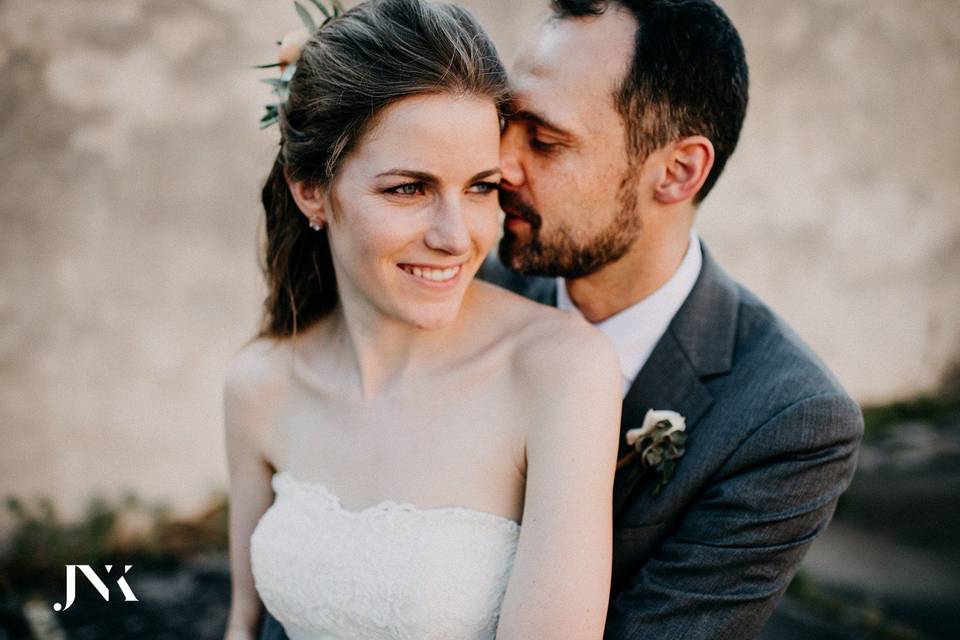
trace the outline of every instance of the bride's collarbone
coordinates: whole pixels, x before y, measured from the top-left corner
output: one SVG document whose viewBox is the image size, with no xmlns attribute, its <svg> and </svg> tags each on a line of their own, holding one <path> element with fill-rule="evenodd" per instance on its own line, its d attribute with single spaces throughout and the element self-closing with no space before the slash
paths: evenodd
<svg viewBox="0 0 960 640">
<path fill-rule="evenodd" d="M 524 479 L 521 469 L 523 458 L 523 427 L 504 407 L 457 396 L 441 403 L 431 390 L 425 390 L 418 401 L 388 410 L 336 410 L 326 407 L 287 421 L 276 431 L 269 448 L 275 471 L 288 470 L 294 477 L 322 482 L 350 508 L 387 499 L 428 506 L 464 504 L 518 518 Z M 485 495 L 494 486 L 496 495 Z M 433 410 L 424 410 L 428 402 Z"/>
</svg>

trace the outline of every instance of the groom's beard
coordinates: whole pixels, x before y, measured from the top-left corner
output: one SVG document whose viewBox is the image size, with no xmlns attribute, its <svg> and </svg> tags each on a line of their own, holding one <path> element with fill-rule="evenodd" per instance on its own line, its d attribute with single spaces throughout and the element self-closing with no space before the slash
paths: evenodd
<svg viewBox="0 0 960 640">
<path fill-rule="evenodd" d="M 501 207 L 506 214 L 517 217 L 530 223 L 529 233 L 522 237 L 506 227 L 498 248 L 499 260 L 509 268 L 528 276 L 544 276 L 574 279 L 588 276 L 623 257 L 633 245 L 639 235 L 641 224 L 636 212 L 636 201 L 632 190 L 623 185 L 617 198 L 621 206 L 611 223 L 591 238 L 585 240 L 580 238 L 566 225 L 560 225 L 544 233 L 542 216 L 530 205 L 522 201 L 516 193 L 501 188 L 499 197 Z"/>
</svg>

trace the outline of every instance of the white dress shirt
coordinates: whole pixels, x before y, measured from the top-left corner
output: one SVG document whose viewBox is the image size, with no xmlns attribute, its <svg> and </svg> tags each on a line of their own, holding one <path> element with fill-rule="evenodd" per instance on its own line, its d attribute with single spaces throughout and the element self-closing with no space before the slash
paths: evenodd
<svg viewBox="0 0 960 640">
<path fill-rule="evenodd" d="M 625 396 L 640 370 L 665 332 L 671 321 L 690 293 L 699 275 L 702 265 L 702 256 L 698 234 L 695 229 L 691 229 L 688 247 L 681 264 L 667 282 L 651 294 L 633 305 L 594 325 L 605 333 L 612 341 L 619 357 L 623 381 L 623 395 Z M 559 309 L 581 313 L 570 299 L 564 278 L 557 278 L 557 305 Z"/>
</svg>

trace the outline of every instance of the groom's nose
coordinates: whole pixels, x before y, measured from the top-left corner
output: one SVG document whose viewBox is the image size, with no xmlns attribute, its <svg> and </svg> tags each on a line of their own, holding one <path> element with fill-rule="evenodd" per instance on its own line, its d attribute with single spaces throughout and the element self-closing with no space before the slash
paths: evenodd
<svg viewBox="0 0 960 640">
<path fill-rule="evenodd" d="M 519 153 L 522 131 L 520 127 L 508 123 L 501 137 L 500 156 L 500 166 L 502 173 L 502 183 L 509 188 L 514 188 L 520 186 L 524 180 L 523 168 Z"/>
</svg>

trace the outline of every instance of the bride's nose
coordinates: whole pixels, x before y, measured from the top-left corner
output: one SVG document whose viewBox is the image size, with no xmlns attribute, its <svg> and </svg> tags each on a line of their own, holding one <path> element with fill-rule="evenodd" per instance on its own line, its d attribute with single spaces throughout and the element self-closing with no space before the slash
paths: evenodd
<svg viewBox="0 0 960 640">
<path fill-rule="evenodd" d="M 468 252 L 471 246 L 470 233 L 465 221 L 463 209 L 457 201 L 442 201 L 436 210 L 432 212 L 430 225 L 425 236 L 425 242 L 430 248 L 453 255 L 462 255 Z"/>
</svg>

